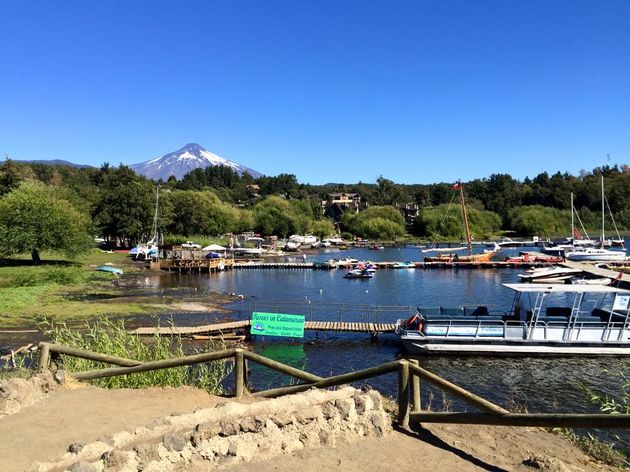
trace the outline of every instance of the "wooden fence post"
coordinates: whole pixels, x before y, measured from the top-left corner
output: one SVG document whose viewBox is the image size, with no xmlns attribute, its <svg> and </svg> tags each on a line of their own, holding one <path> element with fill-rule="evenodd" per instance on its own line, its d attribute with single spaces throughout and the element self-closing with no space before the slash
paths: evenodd
<svg viewBox="0 0 630 472">
<path fill-rule="evenodd" d="M 409 428 L 409 366 L 408 361 L 404 360 L 399 362 L 398 377 L 398 406 L 399 410 L 398 415 L 398 422 L 400 427 L 405 428 Z"/>
<path fill-rule="evenodd" d="M 421 411 L 421 389 L 420 378 L 416 373 L 411 373 L 411 410 L 413 413 L 417 413 Z M 408 361 L 414 365 L 419 367 L 419 360 L 413 359 Z"/>
<path fill-rule="evenodd" d="M 234 368 L 235 376 L 235 398 L 242 398 L 244 394 L 244 382 L 245 378 L 244 361 L 244 357 L 243 353 L 241 349 L 237 349 L 235 353 L 235 370 Z"/>
<path fill-rule="evenodd" d="M 38 368 L 40 372 L 48 368 L 50 357 L 50 349 L 48 343 L 40 343 L 39 348 L 40 352 Z"/>
</svg>

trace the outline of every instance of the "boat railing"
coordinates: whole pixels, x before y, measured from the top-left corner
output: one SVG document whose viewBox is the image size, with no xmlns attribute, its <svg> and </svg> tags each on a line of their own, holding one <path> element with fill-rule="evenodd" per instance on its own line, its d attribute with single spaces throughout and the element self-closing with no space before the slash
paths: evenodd
<svg viewBox="0 0 630 472">
<path fill-rule="evenodd" d="M 534 321 L 498 320 L 491 320 L 456 318 L 458 319 L 440 320 L 429 321 L 428 326 L 446 327 L 445 333 L 438 335 L 446 337 L 462 336 L 461 330 L 463 327 L 476 329 L 474 333 L 471 333 L 465 336 L 470 337 L 477 338 L 482 336 L 482 328 L 486 327 L 491 328 L 502 328 L 502 335 L 494 335 L 491 337 L 495 337 L 507 338 L 511 327 L 511 333 L 516 329 L 522 329 L 524 333 L 528 333 L 533 329 L 542 329 L 544 338 L 548 338 L 548 329 L 561 329 L 580 332 L 585 329 L 601 329 L 603 333 L 602 338 L 603 341 L 611 341 L 611 334 L 619 337 L 624 330 L 630 330 L 630 323 L 618 322 L 607 323 L 603 321 L 588 321 L 572 320 L 560 321 L 556 320 L 552 321 L 544 321 L 540 320 Z"/>
<path fill-rule="evenodd" d="M 505 338 L 507 337 L 508 328 L 513 328 L 525 330 L 528 326 L 527 322 L 511 320 L 493 320 L 471 319 L 459 318 L 457 319 L 428 321 L 428 326 L 446 327 L 445 333 L 440 335 L 446 337 L 462 337 L 461 328 L 471 328 L 476 329 L 474 333 L 465 336 L 470 337 L 478 338 L 483 336 L 482 328 L 498 328 L 502 331 L 500 336 L 491 336 L 494 338 L 498 337 Z"/>
<path fill-rule="evenodd" d="M 406 305 L 379 305 L 323 302 L 306 298 L 302 301 L 274 301 L 254 300 L 241 304 L 236 304 L 232 308 L 242 319 L 249 319 L 252 312 L 261 312 L 303 315 L 306 321 L 361 322 L 378 324 L 387 323 L 395 323 L 399 319 L 406 320 L 416 312 L 416 306 Z"/>
</svg>

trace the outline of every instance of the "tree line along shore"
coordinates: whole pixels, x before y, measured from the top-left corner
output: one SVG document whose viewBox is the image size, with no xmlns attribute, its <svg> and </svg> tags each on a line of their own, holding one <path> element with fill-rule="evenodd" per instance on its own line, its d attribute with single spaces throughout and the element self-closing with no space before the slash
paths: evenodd
<svg viewBox="0 0 630 472">
<path fill-rule="evenodd" d="M 452 204 L 456 193 L 452 182 L 423 185 L 398 184 L 382 177 L 373 183 L 311 185 L 299 183 L 294 175 L 265 176 L 255 179 L 247 174 L 240 176 L 229 168 L 219 166 L 194 170 L 179 180 L 173 177 L 160 183 L 159 224 L 167 242 L 183 242 L 191 235 L 203 235 L 221 241 L 221 235 L 251 231 L 268 236 L 287 237 L 292 234 L 312 234 L 321 238 L 338 233 L 345 238 L 366 238 L 386 241 L 412 237 L 428 240 L 462 238 L 463 227 L 458 208 Z M 36 261 L 41 250 L 59 250 L 71 257 L 88 250 L 97 235 L 117 245 L 131 246 L 147 238 L 151 230 L 155 208 L 156 182 L 137 175 L 128 166 L 115 167 L 105 164 L 98 168 L 16 162 L 7 159 L 0 166 L 0 257 L 31 253 Z M 600 175 L 605 178 L 607 205 L 619 231 L 630 231 L 630 167 L 614 165 L 581 172 L 579 176 L 557 173 L 551 176 L 545 173 L 519 181 L 507 174 L 492 174 L 487 178 L 464 182 L 471 233 L 475 239 L 490 239 L 509 231 L 521 236 L 569 236 L 571 221 L 570 195 L 574 194 L 574 208 L 585 228 L 598 234 L 601 218 Z"/>
</svg>

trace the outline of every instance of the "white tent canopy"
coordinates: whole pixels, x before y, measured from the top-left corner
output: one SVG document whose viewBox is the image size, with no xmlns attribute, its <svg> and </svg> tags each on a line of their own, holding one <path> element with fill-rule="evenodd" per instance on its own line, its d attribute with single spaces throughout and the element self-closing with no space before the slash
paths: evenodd
<svg viewBox="0 0 630 472">
<path fill-rule="evenodd" d="M 226 248 L 219 245 L 213 244 L 207 246 L 202 248 L 202 250 L 207 251 L 225 251 L 226 249 Z"/>
</svg>

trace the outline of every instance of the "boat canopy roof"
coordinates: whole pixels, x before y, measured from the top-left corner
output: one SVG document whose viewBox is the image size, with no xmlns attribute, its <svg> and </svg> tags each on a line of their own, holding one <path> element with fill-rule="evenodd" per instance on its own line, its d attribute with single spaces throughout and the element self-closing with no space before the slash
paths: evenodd
<svg viewBox="0 0 630 472">
<path fill-rule="evenodd" d="M 540 284 L 518 283 L 510 283 L 502 285 L 517 292 L 526 293 L 596 293 L 600 294 L 615 293 L 630 295 L 630 290 L 627 290 L 611 286 L 567 284 Z"/>
</svg>

